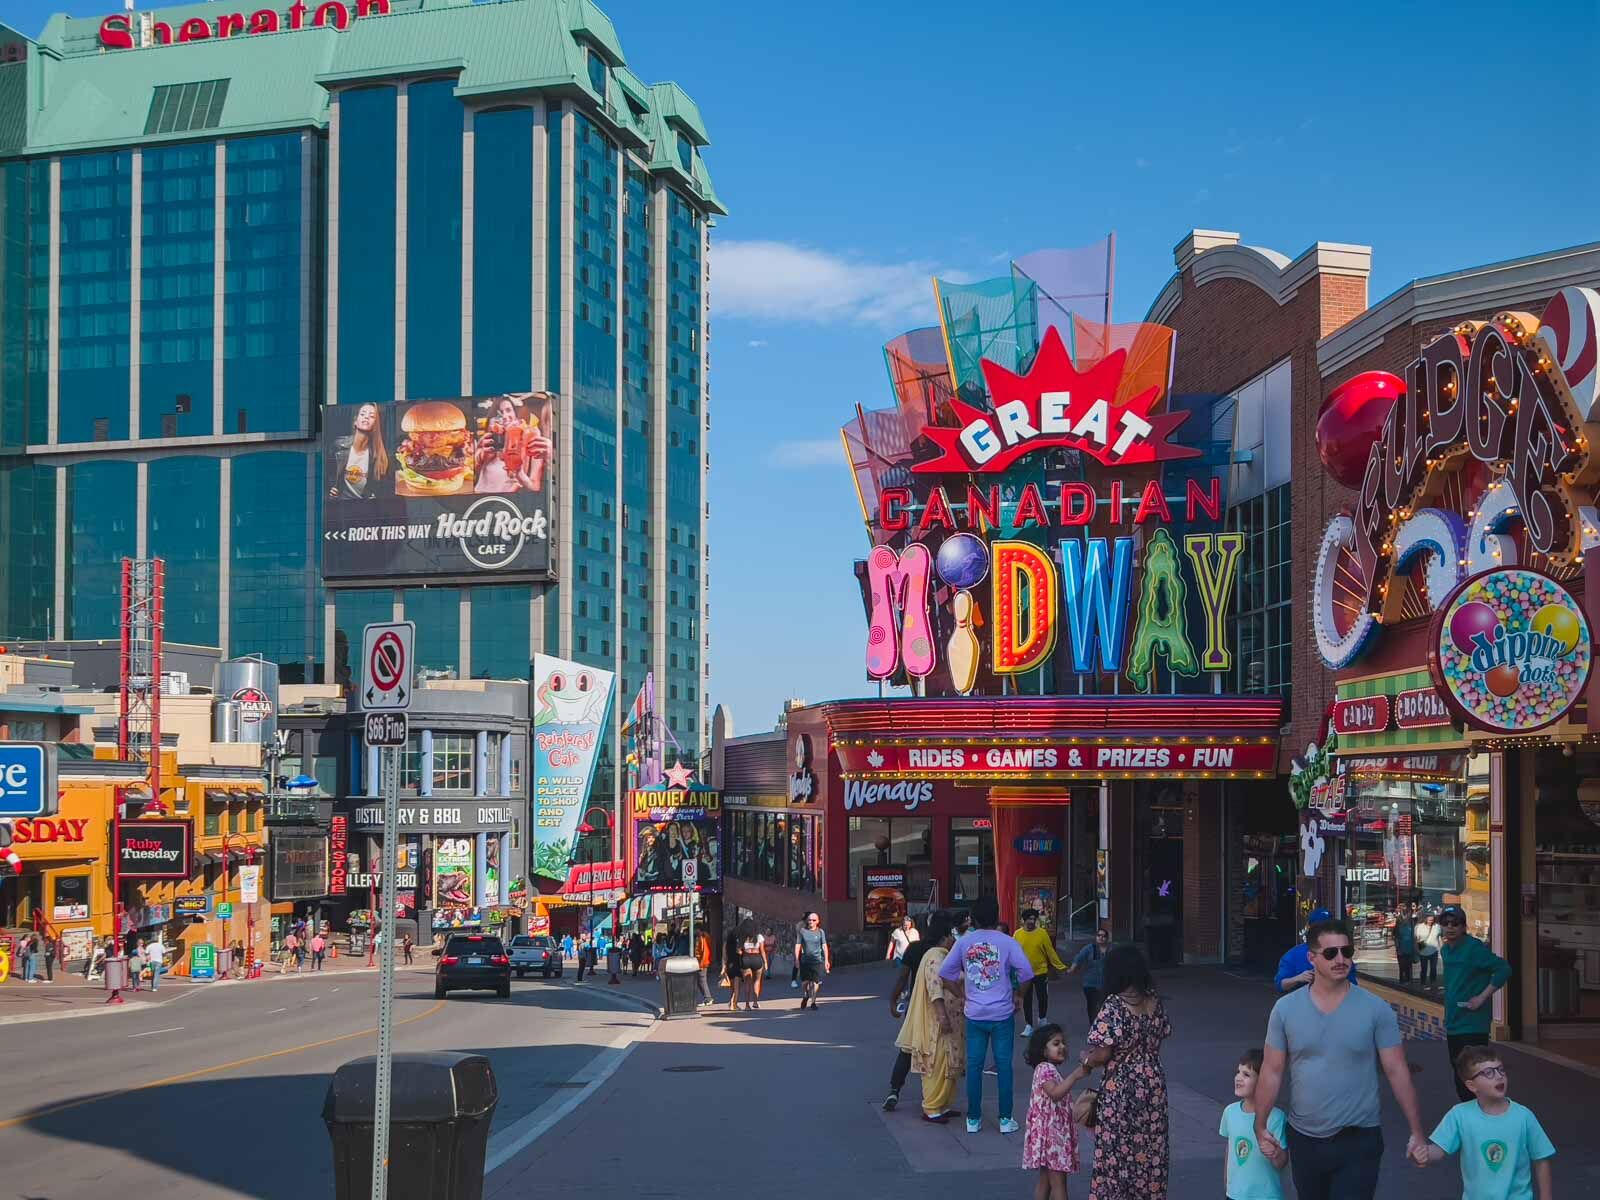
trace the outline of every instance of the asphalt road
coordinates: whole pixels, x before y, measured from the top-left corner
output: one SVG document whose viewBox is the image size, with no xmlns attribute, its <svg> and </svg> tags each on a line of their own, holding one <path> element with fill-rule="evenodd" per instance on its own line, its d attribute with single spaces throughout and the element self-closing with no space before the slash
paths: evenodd
<svg viewBox="0 0 1600 1200">
<path fill-rule="evenodd" d="M 333 1196 L 331 1144 L 320 1114 L 329 1079 L 339 1064 L 376 1051 L 377 974 L 343 973 L 267 980 L 212 989 L 192 987 L 150 1010 L 0 1027 L 0 1197 L 19 1200 L 73 1200 L 133 1194 L 171 1200 L 193 1197 L 292 1197 L 310 1200 Z M 539 980 L 515 981 L 509 1002 L 487 993 L 462 993 L 434 1001 L 431 972 L 401 972 L 397 982 L 395 1050 L 462 1050 L 486 1053 L 493 1063 L 501 1096 L 490 1137 L 516 1138 L 583 1083 L 585 1070 L 603 1063 L 613 1043 L 648 1026 L 651 1016 L 595 989 Z"/>
</svg>

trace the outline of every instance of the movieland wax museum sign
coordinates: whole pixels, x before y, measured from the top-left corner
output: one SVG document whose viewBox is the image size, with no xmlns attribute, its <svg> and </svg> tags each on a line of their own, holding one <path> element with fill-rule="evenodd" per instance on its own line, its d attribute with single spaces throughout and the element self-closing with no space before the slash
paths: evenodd
<svg viewBox="0 0 1600 1200">
<path fill-rule="evenodd" d="M 1600 437 L 1600 292 L 1568 286 L 1539 315 L 1505 311 L 1486 321 L 1467 321 L 1426 345 L 1402 378 L 1381 371 L 1360 374 L 1329 393 L 1317 429 L 1319 452 L 1333 477 L 1359 491 L 1353 511 L 1334 516 L 1323 536 L 1316 563 L 1313 622 L 1318 651 L 1332 669 L 1348 668 L 1370 648 L 1383 627 L 1431 614 L 1434 626 L 1428 643 L 1435 684 L 1452 713 L 1475 728 L 1508 735 L 1536 730 L 1561 719 L 1585 689 L 1592 655 L 1590 625 L 1566 584 L 1581 576 L 1585 554 L 1600 546 L 1600 516 L 1594 507 L 1600 467 L 1594 441 Z"/>
<path fill-rule="evenodd" d="M 1005 681 L 1053 661 L 1065 674 L 1123 674 L 1137 691 L 1167 690 L 1156 681 L 1159 669 L 1190 680 L 1234 666 L 1227 618 L 1244 543 L 1244 534 L 1221 530 L 1226 514 L 1223 480 L 1204 466 L 1201 449 L 1172 440 L 1191 412 L 1167 410 L 1172 331 L 1146 324 L 1163 336 L 1161 362 L 1135 379 L 1127 349 L 1116 348 L 1080 370 L 1055 326 L 1046 328 L 1025 374 L 986 359 L 980 362 L 989 409 L 970 386 L 953 395 L 914 441 L 915 462 L 886 474 L 872 531 L 876 544 L 857 570 L 868 608 L 867 675 L 879 680 L 929 677 L 942 668 L 955 695 L 1008 691 Z"/>
</svg>

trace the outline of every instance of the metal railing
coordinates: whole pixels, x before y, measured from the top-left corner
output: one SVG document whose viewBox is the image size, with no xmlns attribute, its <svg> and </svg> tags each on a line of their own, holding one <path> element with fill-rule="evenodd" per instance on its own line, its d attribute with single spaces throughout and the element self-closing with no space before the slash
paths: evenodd
<svg viewBox="0 0 1600 1200">
<path fill-rule="evenodd" d="M 1093 899 L 1074 909 L 1070 909 L 1066 925 L 1066 931 L 1068 942 L 1074 940 L 1074 926 L 1076 917 L 1087 909 L 1095 907 L 1098 903 L 1097 899 Z M 1072 901 L 1070 895 L 1065 902 L 1068 907 Z"/>
</svg>

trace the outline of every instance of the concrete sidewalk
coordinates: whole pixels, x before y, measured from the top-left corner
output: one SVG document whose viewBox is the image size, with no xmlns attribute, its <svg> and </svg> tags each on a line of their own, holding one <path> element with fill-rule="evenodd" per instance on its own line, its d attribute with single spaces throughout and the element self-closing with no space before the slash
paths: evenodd
<svg viewBox="0 0 1600 1200">
<path fill-rule="evenodd" d="M 1021 1192 L 1033 1179 L 1021 1170 L 1022 1136 L 1003 1137 L 996 1131 L 995 1077 L 985 1076 L 985 1131 L 969 1136 L 959 1120 L 942 1127 L 921 1122 L 918 1079 L 911 1078 L 897 1112 L 882 1113 L 898 1025 L 885 999 L 893 971 L 886 965 L 843 969 L 829 978 L 819 1011 L 802 1011 L 785 973 L 768 982 L 760 1011 L 728 1013 L 726 991 L 712 987 L 719 1004 L 696 1019 L 662 1022 L 591 1099 L 542 1139 L 489 1176 L 485 1196 L 505 1200 L 537 1191 L 570 1196 L 731 1196 L 749 1191 L 751 1162 L 758 1162 L 763 1200 L 840 1193 L 904 1200 L 969 1200 L 975 1188 Z M 1176 1032 L 1163 1055 L 1168 1080 L 1172 1156 L 1171 1197 L 1219 1195 L 1222 1146 L 1217 1130 L 1239 1052 L 1261 1043 L 1273 995 L 1262 983 L 1204 967 L 1164 972 L 1159 981 Z M 1562 1195 L 1600 1194 L 1600 1148 L 1590 1134 L 1588 1115 L 1600 1101 L 1595 1079 L 1507 1048 L 1513 1096 L 1536 1110 L 1559 1150 L 1555 1176 Z M 1402 1160 L 1407 1129 L 1384 1086 L 1386 1152 L 1380 1195 L 1432 1200 L 1460 1197 L 1460 1175 L 1453 1163 L 1420 1173 Z M 1412 1043 L 1408 1050 L 1428 1130 L 1455 1101 L 1442 1043 Z M 1071 1052 L 1081 1049 L 1087 1025 L 1080 989 L 1068 979 L 1052 986 L 1053 1016 L 1067 1027 Z M 660 982 L 627 978 L 614 988 L 603 975 L 591 986 L 660 1004 Z M 1025 1115 L 1029 1078 L 1017 1043 L 1014 1112 L 1020 1121 Z M 1072 1186 L 1087 1195 L 1093 1138 L 1080 1130 L 1081 1173 Z M 669 1155 L 640 1149 L 669 1143 Z"/>
</svg>

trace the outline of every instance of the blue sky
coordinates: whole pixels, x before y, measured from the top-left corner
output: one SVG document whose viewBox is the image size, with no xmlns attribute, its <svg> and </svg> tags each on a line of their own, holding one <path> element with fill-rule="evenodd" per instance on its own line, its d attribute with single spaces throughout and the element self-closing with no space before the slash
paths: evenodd
<svg viewBox="0 0 1600 1200">
<path fill-rule="evenodd" d="M 1117 319 L 1138 320 L 1173 270 L 1172 247 L 1193 227 L 1227 230 L 1293 257 L 1316 239 L 1373 246 L 1373 301 L 1416 277 L 1600 238 L 1600 106 L 1592 80 L 1600 26 L 1592 0 L 1519 10 L 1488 4 L 1013 4 L 1003 9 L 935 0 L 834 4 L 604 0 L 633 69 L 647 80 L 675 79 L 699 102 L 713 140 L 707 159 L 730 215 L 715 233 L 712 268 L 711 699 L 729 706 L 740 733 L 770 727 L 786 695 L 816 700 L 864 693 L 863 621 L 850 563 L 867 545 L 837 434 L 856 404 L 887 404 L 881 343 L 906 328 L 932 323 L 931 274 L 989 277 L 1016 254 L 1118 234 Z M 34 32 L 59 2 L 0 0 L 0 18 Z"/>
</svg>

